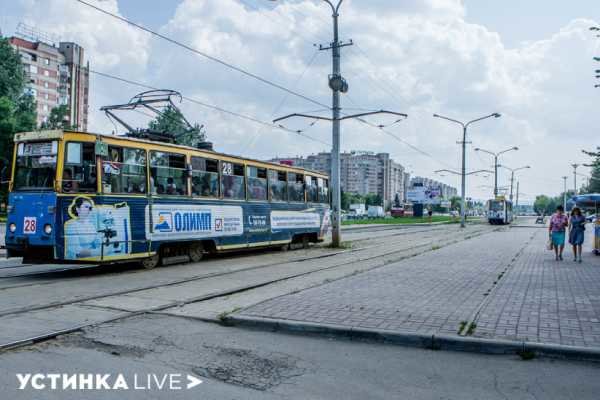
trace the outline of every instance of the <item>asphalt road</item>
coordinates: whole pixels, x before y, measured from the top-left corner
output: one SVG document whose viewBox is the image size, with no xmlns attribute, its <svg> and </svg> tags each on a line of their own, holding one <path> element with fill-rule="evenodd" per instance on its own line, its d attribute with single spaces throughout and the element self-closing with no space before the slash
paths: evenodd
<svg viewBox="0 0 600 400">
<path fill-rule="evenodd" d="M 19 399 L 226 399 L 456 399 L 464 400 L 499 399 L 597 399 L 600 391 L 599 366 L 589 364 L 542 360 L 523 361 L 513 357 L 476 355 L 405 348 L 396 346 L 244 330 L 168 316 L 137 317 L 62 337 L 57 340 L 23 350 L 0 355 L 0 385 L 4 398 Z M 203 380 L 202 384 L 190 389 L 174 390 L 124 390 L 118 391 L 34 390 L 30 386 L 20 391 L 15 373 L 99 373 L 116 375 L 121 373 L 131 387 L 134 374 L 138 374 L 139 387 L 146 387 L 145 376 L 168 374 L 192 375 Z"/>
</svg>

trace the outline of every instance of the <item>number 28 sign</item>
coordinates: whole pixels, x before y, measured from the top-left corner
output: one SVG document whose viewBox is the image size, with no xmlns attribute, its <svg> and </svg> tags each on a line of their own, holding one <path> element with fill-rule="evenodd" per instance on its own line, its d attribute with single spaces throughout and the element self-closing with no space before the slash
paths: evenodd
<svg viewBox="0 0 600 400">
<path fill-rule="evenodd" d="M 23 233 L 26 234 L 35 234 L 37 228 L 36 217 L 24 217 Z"/>
</svg>

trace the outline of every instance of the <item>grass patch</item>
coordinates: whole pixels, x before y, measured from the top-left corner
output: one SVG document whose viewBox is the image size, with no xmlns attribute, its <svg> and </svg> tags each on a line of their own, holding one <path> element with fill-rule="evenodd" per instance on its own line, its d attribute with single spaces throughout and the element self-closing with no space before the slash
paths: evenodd
<svg viewBox="0 0 600 400">
<path fill-rule="evenodd" d="M 469 326 L 466 334 L 470 336 L 470 335 L 474 334 L 477 327 L 477 324 L 473 322 L 469 325 Z"/>
<path fill-rule="evenodd" d="M 398 218 L 376 218 L 370 219 L 348 220 L 342 222 L 342 225 L 352 225 L 375 224 L 407 224 L 428 223 L 430 222 L 428 217 L 419 218 L 413 217 L 402 217 Z M 446 223 L 459 222 L 459 218 L 455 218 L 448 216 L 432 216 L 431 222 L 444 222 Z"/>
<path fill-rule="evenodd" d="M 327 246 L 328 248 L 337 249 L 352 249 L 352 242 L 348 241 L 342 241 L 338 247 L 333 246 L 333 243 L 329 243 Z"/>
<path fill-rule="evenodd" d="M 459 328 L 457 333 L 459 334 L 464 330 L 468 323 L 467 321 L 461 321 L 459 325 Z"/>
<path fill-rule="evenodd" d="M 517 353 L 522 360 L 527 361 L 531 360 L 535 358 L 535 353 L 532 351 L 528 350 L 518 351 Z"/>
</svg>

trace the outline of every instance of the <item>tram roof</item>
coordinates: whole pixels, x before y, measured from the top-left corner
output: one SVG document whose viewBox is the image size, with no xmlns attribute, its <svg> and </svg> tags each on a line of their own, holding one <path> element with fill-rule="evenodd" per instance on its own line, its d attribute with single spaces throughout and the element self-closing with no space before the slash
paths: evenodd
<svg viewBox="0 0 600 400">
<path fill-rule="evenodd" d="M 311 170 L 299 167 L 276 163 L 268 161 L 260 160 L 204 149 L 199 149 L 194 147 L 174 144 L 170 143 L 164 143 L 143 139 L 129 137 L 125 136 L 109 135 L 104 134 L 63 129 L 65 130 L 42 130 L 17 133 L 14 137 L 14 142 L 21 142 L 35 140 L 55 140 L 63 139 L 65 134 L 76 134 L 89 135 L 98 138 L 128 141 L 147 145 L 165 147 L 206 154 L 229 158 L 231 159 L 265 165 L 266 167 L 271 166 L 293 172 L 306 173 L 327 179 L 329 179 L 328 175 L 321 172 Z"/>
</svg>

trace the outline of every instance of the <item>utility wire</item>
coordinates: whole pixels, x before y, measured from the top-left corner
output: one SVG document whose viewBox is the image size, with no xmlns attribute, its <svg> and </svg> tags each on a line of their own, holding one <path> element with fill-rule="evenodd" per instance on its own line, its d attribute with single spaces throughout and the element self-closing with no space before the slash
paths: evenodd
<svg viewBox="0 0 600 400">
<path fill-rule="evenodd" d="M 104 14 L 114 18 L 164 40 L 208 59 L 249 77 L 259 81 L 267 85 L 278 89 L 317 105 L 330 108 L 330 107 L 320 102 L 272 81 L 225 61 L 194 48 L 143 26 L 135 23 L 125 18 L 115 14 L 82 0 L 74 0 L 80 3 L 96 10 Z"/>
<path fill-rule="evenodd" d="M 316 50 L 312 56 L 308 63 L 302 72 L 298 77 L 293 85 L 294 89 L 296 88 L 299 83 L 303 78 L 319 54 L 319 50 Z M 290 94 L 286 93 L 283 97 L 280 102 L 275 108 L 271 114 L 271 119 L 273 119 L 278 111 L 282 108 Z M 257 137 L 262 133 L 259 127 L 256 132 L 250 137 L 250 141 L 248 142 L 248 146 L 252 145 Z M 303 130 L 299 131 L 296 131 L 296 133 L 302 133 Z"/>
<path fill-rule="evenodd" d="M 199 100 L 183 95 L 181 96 L 188 101 L 210 109 L 234 116 L 246 120 L 272 128 L 283 130 L 290 133 L 294 133 L 313 141 L 330 146 L 331 144 L 320 140 L 311 136 L 289 129 L 279 126 L 269 122 L 266 122 L 254 117 L 242 114 L 217 106 L 209 104 Z M 160 90 L 159 88 L 142 83 L 133 81 L 131 80 L 106 73 L 89 69 L 89 72 L 96 75 L 115 80 L 135 86 L 151 90 Z"/>
<path fill-rule="evenodd" d="M 123 22 L 164 40 L 208 59 L 263 83 L 267 85 L 278 89 L 317 105 L 331 109 L 331 107 L 297 92 L 246 70 L 242 68 L 198 50 L 190 46 L 135 23 L 125 18 L 115 14 L 82 0 L 74 0 L 81 4 L 85 5 L 97 11 Z M 359 118 L 358 120 L 363 123 L 374 128 L 378 129 L 423 155 L 431 158 L 445 165 L 446 164 L 424 151 L 386 130 Z M 329 144 L 295 131 L 282 127 L 264 122 L 248 116 L 243 116 L 243 118 L 251 120 L 258 123 L 265 124 L 289 131 L 322 143 Z M 198 101 L 194 99 L 186 98 L 189 101 L 230 114 L 240 116 L 230 111 Z"/>
</svg>

